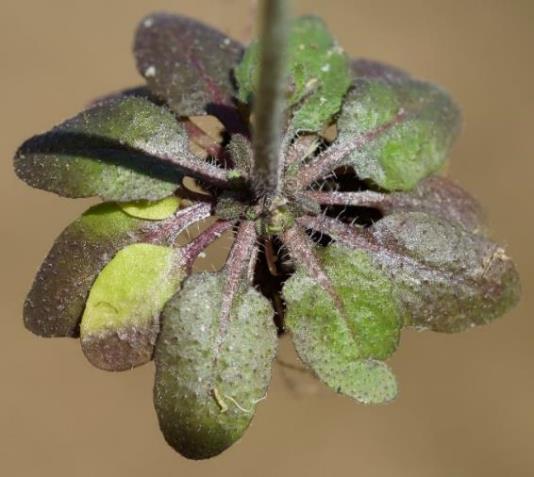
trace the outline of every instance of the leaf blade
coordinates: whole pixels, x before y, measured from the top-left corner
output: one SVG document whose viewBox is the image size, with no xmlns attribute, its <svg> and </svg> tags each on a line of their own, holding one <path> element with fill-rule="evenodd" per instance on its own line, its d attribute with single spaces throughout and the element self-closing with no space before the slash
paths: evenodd
<svg viewBox="0 0 534 477">
<path fill-rule="evenodd" d="M 389 279 L 374 266 L 366 254 L 335 245 L 316 252 L 318 263 L 312 258 L 303 257 L 303 248 L 291 233 L 283 240 L 297 264 L 297 271 L 286 282 L 283 289 L 283 295 L 287 306 L 286 323 L 293 336 L 293 341 L 300 357 L 322 381 L 334 390 L 365 403 L 376 403 L 389 401 L 396 396 L 396 384 L 394 376 L 386 365 L 380 361 L 392 354 L 398 344 L 403 318 Z"/>
<path fill-rule="evenodd" d="M 98 368 L 110 371 L 123 371 L 145 364 L 151 360 L 159 328 L 159 316 L 167 301 L 176 293 L 187 273 L 180 249 L 150 244 L 132 244 L 120 250 L 99 274 L 91 288 L 86 304 L 80 327 L 80 337 L 83 352 L 89 361 Z"/>
<path fill-rule="evenodd" d="M 410 315 L 412 326 L 443 332 L 458 332 L 476 326 L 486 324 L 502 315 L 518 302 L 520 293 L 519 277 L 513 263 L 501 247 L 483 236 L 473 234 L 464 229 L 442 219 L 418 212 L 410 212 L 390 216 L 376 223 L 373 229 L 373 236 L 377 243 L 396 255 L 376 254 L 375 259 L 397 283 L 401 298 Z M 416 262 L 410 263 L 405 261 L 402 266 L 395 256 L 405 256 Z"/>
<path fill-rule="evenodd" d="M 154 391 L 154 401 L 161 429 L 168 443 L 181 454 L 192 459 L 205 459 L 219 454 L 240 438 L 252 420 L 256 404 L 265 397 L 276 347 L 276 330 L 273 320 L 273 310 L 270 302 L 250 285 L 257 254 L 255 222 L 242 222 L 225 267 L 221 272 L 193 275 L 186 281 L 182 290 L 169 303 L 163 313 L 162 329 L 156 349 L 156 377 Z"/>
<path fill-rule="evenodd" d="M 182 291 L 171 300 L 164 311 L 161 333 L 156 348 L 156 378 L 154 392 L 154 401 L 161 429 L 168 443 L 185 457 L 193 459 L 203 459 L 212 457 L 220 453 L 238 440 L 251 422 L 256 404 L 264 398 L 270 378 L 270 369 L 276 346 L 276 332 L 272 320 L 273 312 L 270 303 L 251 287 L 243 287 L 235 296 L 229 311 L 229 319 L 223 338 L 219 337 L 220 321 L 220 310 L 223 305 L 224 274 L 211 274 L 206 273 L 191 276 L 184 284 Z"/>
<path fill-rule="evenodd" d="M 188 151 L 186 134 L 183 128 L 169 111 L 140 96 L 122 96 L 102 102 L 46 133 L 32 138 L 22 145 L 15 157 L 15 171 L 20 178 L 31 186 L 73 198 L 98 196 L 104 200 L 125 201 L 145 199 L 158 200 L 170 195 L 178 186 L 183 175 L 175 166 L 152 156 L 157 155 L 179 157 Z"/>
<path fill-rule="evenodd" d="M 207 217 L 210 213 L 209 207 L 202 204 L 186 208 L 167 220 L 157 221 L 144 220 L 127 215 L 118 204 L 106 203 L 91 208 L 64 230 L 56 240 L 40 268 L 25 301 L 23 313 L 25 327 L 36 335 L 47 337 L 77 337 L 79 333 L 79 324 L 91 286 L 102 269 L 118 251 L 129 244 L 142 242 L 149 243 L 172 244 L 175 238 L 184 228 L 197 221 Z"/>
<path fill-rule="evenodd" d="M 375 77 L 364 77 L 356 79 L 345 100 L 342 112 L 338 120 L 338 144 L 356 142 L 353 151 L 345 157 L 341 164 L 352 166 L 360 178 L 370 180 L 377 185 L 387 190 L 410 190 L 422 179 L 440 170 L 446 160 L 448 152 L 459 130 L 460 113 L 458 109 L 443 90 L 429 83 L 414 80 L 399 74 Z"/>
<path fill-rule="evenodd" d="M 166 102 L 173 111 L 180 116 L 185 116 L 206 114 L 213 108 L 233 108 L 234 89 L 231 74 L 232 69 L 242 56 L 242 46 L 222 33 L 198 21 L 182 16 L 160 13 L 150 15 L 141 22 L 136 33 L 134 51 L 139 71 L 145 78 L 151 91 Z"/>
<path fill-rule="evenodd" d="M 400 212 L 381 219 L 367 230 L 347 225 L 326 217 L 303 217 L 298 221 L 302 226 L 325 233 L 347 247 L 367 251 L 375 263 L 394 283 L 400 300 L 409 316 L 407 323 L 419 328 L 452 333 L 487 323 L 499 317 L 516 304 L 520 296 L 520 280 L 514 264 L 500 246 L 482 235 L 471 232 L 460 225 L 422 212 Z"/>
</svg>

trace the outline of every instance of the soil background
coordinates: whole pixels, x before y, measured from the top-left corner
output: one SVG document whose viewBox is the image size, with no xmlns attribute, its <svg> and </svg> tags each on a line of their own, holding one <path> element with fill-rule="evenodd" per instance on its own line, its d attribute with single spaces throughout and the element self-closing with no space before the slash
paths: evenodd
<svg viewBox="0 0 534 477">
<path fill-rule="evenodd" d="M 380 59 L 445 86 L 464 108 L 464 131 L 453 151 L 450 174 L 476 196 L 487 208 L 495 237 L 506 245 L 520 268 L 524 288 L 522 304 L 495 324 L 458 335 L 404 332 L 401 345 L 392 362 L 402 387 L 398 400 L 389 406 L 364 407 L 334 394 L 299 373 L 276 366 L 268 399 L 260 405 L 253 425 L 240 443 L 215 460 L 197 463 L 182 459 L 161 438 L 151 400 L 153 365 L 121 374 L 109 374 L 92 368 L 84 358 L 76 340 L 35 338 L 22 327 L 21 307 L 36 270 L 58 233 L 93 201 L 73 201 L 28 188 L 13 175 L 11 159 L 16 147 L 26 138 L 78 112 L 92 98 L 140 82 L 130 51 L 133 31 L 141 17 L 157 9 L 180 12 L 203 20 L 240 39 L 245 39 L 254 25 L 251 0 L 91 0 L 0 0 L 0 254 L 0 379 L 0 474 L 8 477 L 180 476 L 294 476 L 359 475 L 367 477 L 528 477 L 534 475 L 534 307 L 533 198 L 534 146 L 534 61 L 534 2 L 527 0 L 451 0 L 295 1 L 297 11 L 322 15 L 350 55 Z M 292 359 L 288 343 L 282 343 L 283 355 Z"/>
</svg>

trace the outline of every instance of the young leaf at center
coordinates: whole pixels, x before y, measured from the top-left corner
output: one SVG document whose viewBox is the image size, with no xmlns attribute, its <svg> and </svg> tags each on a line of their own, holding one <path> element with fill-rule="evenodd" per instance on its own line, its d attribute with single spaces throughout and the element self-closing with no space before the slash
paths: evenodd
<svg viewBox="0 0 534 477">
<path fill-rule="evenodd" d="M 293 109 L 293 117 L 291 121 L 291 128 L 298 131 L 320 131 L 341 107 L 341 102 L 350 84 L 350 75 L 348 58 L 343 50 L 332 37 L 321 19 L 311 16 L 306 16 L 294 20 L 289 39 L 289 82 L 287 94 L 288 106 Z M 259 59 L 260 43 L 254 42 L 246 51 L 242 61 L 236 70 L 236 77 L 239 87 L 239 99 L 249 103 L 256 91 L 257 79 L 259 72 Z"/>
</svg>

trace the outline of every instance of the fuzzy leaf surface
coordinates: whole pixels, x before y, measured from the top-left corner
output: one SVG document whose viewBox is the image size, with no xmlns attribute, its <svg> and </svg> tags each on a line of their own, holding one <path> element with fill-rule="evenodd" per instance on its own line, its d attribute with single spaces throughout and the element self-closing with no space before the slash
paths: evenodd
<svg viewBox="0 0 534 477">
<path fill-rule="evenodd" d="M 105 370 L 116 371 L 126 370 L 146 363 L 151 359 L 159 328 L 159 316 L 165 304 L 176 292 L 187 273 L 182 261 L 182 255 L 180 249 L 150 244 L 132 244 L 119 251 L 100 273 L 91 288 L 80 326 L 80 336 L 83 351 L 90 362 L 97 367 Z"/>
<path fill-rule="evenodd" d="M 273 312 L 270 302 L 252 287 L 244 286 L 234 295 L 227 317 L 222 316 L 223 296 L 227 279 L 226 274 L 220 272 L 193 275 L 185 281 L 183 288 L 167 305 L 162 316 L 162 327 L 155 351 L 156 373 L 154 400 L 161 429 L 168 443 L 184 456 L 193 459 L 205 459 L 219 454 L 241 437 L 251 421 L 257 403 L 265 397 L 271 374 L 271 364 L 276 350 L 276 331 L 272 320 Z"/>
<path fill-rule="evenodd" d="M 393 192 L 388 195 L 389 201 L 384 204 L 383 212 L 389 214 L 401 211 L 415 211 L 424 212 L 463 226 L 467 230 L 474 233 L 482 233 L 486 232 L 485 216 L 481 206 L 471 195 L 453 181 L 441 176 L 431 176 L 418 183 L 414 190 L 409 192 Z"/>
<path fill-rule="evenodd" d="M 155 200 L 168 196 L 176 189 L 183 175 L 170 161 L 159 160 L 152 156 L 171 157 L 181 157 L 188 152 L 187 137 L 183 127 L 168 109 L 154 104 L 146 98 L 134 96 L 124 96 L 102 102 L 44 134 L 33 137 L 22 145 L 15 156 L 15 170 L 18 176 L 31 186 L 72 198 L 97 196 L 105 200 L 127 201 L 144 199 Z"/>
<path fill-rule="evenodd" d="M 136 243 L 152 243 L 162 245 L 173 245 L 177 236 L 189 225 L 210 216 L 210 206 L 202 204 L 186 207 L 167 219 L 158 221 L 137 218 L 124 212 L 124 204 L 106 203 L 91 208 L 65 229 L 57 239 L 39 270 L 26 300 L 23 313 L 25 326 L 36 335 L 47 337 L 78 337 L 79 324 L 90 288 L 99 273 L 118 251 L 128 245 Z M 155 211 L 160 210 L 161 204 L 158 202 L 151 204 Z M 143 212 L 150 215 L 150 207 L 145 205 Z"/>
<path fill-rule="evenodd" d="M 291 121 L 291 127 L 296 130 L 307 131 L 318 131 L 328 124 L 333 115 L 340 110 L 343 97 L 350 85 L 350 75 L 348 59 L 345 53 L 332 37 L 321 18 L 306 16 L 295 20 L 292 25 L 289 41 L 289 81 L 287 95 L 287 105 L 293 109 L 293 117 Z M 256 91 L 259 70 L 260 44 L 257 40 L 247 49 L 243 60 L 236 70 L 236 76 L 239 87 L 239 98 L 246 103 L 251 101 Z"/>
<path fill-rule="evenodd" d="M 353 151 L 343 159 L 342 163 L 353 167 L 360 178 L 369 180 L 386 190 L 410 190 L 422 179 L 440 170 L 445 162 L 451 145 L 459 129 L 460 115 L 459 110 L 443 90 L 429 83 L 413 80 L 399 73 L 373 77 L 364 77 L 354 80 L 352 88 L 345 99 L 341 115 L 338 120 L 338 144 L 354 144 Z"/>
<path fill-rule="evenodd" d="M 396 381 L 388 367 L 380 361 L 392 354 L 397 346 L 403 320 L 400 305 L 395 296 L 392 282 L 372 262 L 365 252 L 356 251 L 337 245 L 333 245 L 317 252 L 320 262 L 331 284 L 331 290 L 326 289 L 309 272 L 306 267 L 298 267 L 296 272 L 285 284 L 283 292 L 287 307 L 286 323 L 292 334 L 297 351 L 304 363 L 311 367 L 318 377 L 336 392 L 344 394 L 364 403 L 377 403 L 392 400 L 396 394 Z"/>
<path fill-rule="evenodd" d="M 146 221 L 137 219 L 124 213 L 117 204 L 101 204 L 90 209 L 65 229 L 56 241 L 39 270 L 24 306 L 24 321 L 27 328 L 37 335 L 48 337 L 77 336 L 79 323 L 89 291 L 98 273 L 122 247 L 143 239 L 142 230 L 149 225 Z"/>
<path fill-rule="evenodd" d="M 446 332 L 455 332 L 486 323 L 502 315 L 518 302 L 520 289 L 518 275 L 513 263 L 502 248 L 493 242 L 440 218 L 419 212 L 408 212 L 391 215 L 377 222 L 373 228 L 373 238 L 383 251 L 374 255 L 374 259 L 395 282 L 410 318 L 410 323 L 417 327 Z"/>
<path fill-rule="evenodd" d="M 232 99 L 235 94 L 233 85 L 232 70 L 239 61 L 243 52 L 242 46 L 223 33 L 200 22 L 186 17 L 162 13 L 156 13 L 145 18 L 139 25 L 135 40 L 134 51 L 139 72 L 144 76 L 152 93 L 164 100 L 178 116 L 202 115 L 221 108 L 234 108 Z"/>
<path fill-rule="evenodd" d="M 351 59 L 350 68 L 353 80 L 356 80 L 364 78 L 371 79 L 378 79 L 390 83 L 408 81 L 412 78 L 407 72 L 397 67 L 376 61 L 362 58 Z"/>
</svg>

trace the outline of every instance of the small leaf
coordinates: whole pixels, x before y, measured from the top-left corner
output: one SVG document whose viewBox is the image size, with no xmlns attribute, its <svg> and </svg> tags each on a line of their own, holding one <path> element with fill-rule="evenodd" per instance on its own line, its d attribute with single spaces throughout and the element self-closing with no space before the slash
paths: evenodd
<svg viewBox="0 0 534 477">
<path fill-rule="evenodd" d="M 174 196 L 172 196 L 156 202 L 147 201 L 145 200 L 118 204 L 121 209 L 127 214 L 133 217 L 148 220 L 163 220 L 172 216 L 177 211 L 180 206 L 180 199 Z"/>
<path fill-rule="evenodd" d="M 484 237 L 470 233 L 463 228 L 439 218 L 420 212 L 392 214 L 376 223 L 372 231 L 374 241 L 381 249 L 372 257 L 394 281 L 400 297 L 410 317 L 410 322 L 413 326 L 446 332 L 455 332 L 486 323 L 502 315 L 518 301 L 520 291 L 519 278 L 513 263 L 502 248 Z"/>
<path fill-rule="evenodd" d="M 162 318 L 162 327 L 155 351 L 156 373 L 154 400 L 161 429 L 168 443 L 184 456 L 193 459 L 205 459 L 219 454 L 239 439 L 251 422 L 257 403 L 265 397 L 276 347 L 276 331 L 273 322 L 273 310 L 268 300 L 251 287 L 243 285 L 231 298 L 227 314 L 222 311 L 225 306 L 226 288 L 229 278 L 225 272 L 195 274 L 185 281 L 183 289 L 166 305 Z"/>
<path fill-rule="evenodd" d="M 331 36 L 322 20 L 316 17 L 308 16 L 296 19 L 293 23 L 289 40 L 289 65 L 288 106 L 295 108 L 291 126 L 294 130 L 318 131 L 328 124 L 334 114 L 339 111 L 343 97 L 350 85 L 350 76 L 348 59 L 344 52 Z M 259 67 L 259 57 L 260 43 L 254 42 L 246 51 L 243 60 L 236 70 L 236 76 L 239 86 L 239 98 L 245 102 L 250 102 L 256 90 Z"/>
<path fill-rule="evenodd" d="M 159 329 L 159 316 L 165 304 L 176 292 L 186 275 L 180 250 L 151 244 L 134 244 L 120 250 L 99 274 L 91 289 L 80 326 L 80 333 L 82 348 L 89 361 L 98 368 L 113 371 L 127 370 L 150 361 Z"/>
<path fill-rule="evenodd" d="M 312 368 L 319 378 L 334 390 L 365 403 L 377 403 L 392 400 L 396 394 L 396 381 L 388 367 L 379 361 L 386 358 L 393 353 L 397 346 L 403 320 L 400 305 L 395 296 L 392 282 L 375 266 L 364 252 L 355 251 L 336 245 L 316 251 L 322 267 L 330 283 L 326 285 L 313 275 L 313 267 L 301 264 L 293 276 L 286 282 L 283 291 L 287 306 L 286 324 L 292 333 L 297 352 L 303 361 Z"/>
<path fill-rule="evenodd" d="M 446 93 L 439 88 L 430 84 L 410 79 L 401 74 L 391 75 L 377 77 L 365 77 L 355 80 L 352 88 L 345 99 L 343 109 L 337 124 L 338 130 L 337 146 L 354 144 L 352 152 L 345 157 L 341 164 L 352 166 L 361 179 L 368 179 L 386 190 L 410 190 L 423 178 L 440 170 L 445 162 L 450 147 L 459 129 L 459 111 Z"/>
<path fill-rule="evenodd" d="M 31 186 L 53 192 L 68 197 L 85 197 L 98 196 L 105 200 L 129 201 L 142 199 L 155 200 L 168 196 L 176 189 L 183 175 L 170 161 L 165 161 L 152 156 L 181 157 L 188 151 L 187 137 L 183 127 L 167 109 L 156 105 L 142 97 L 124 96 L 102 102 L 46 133 L 32 138 L 22 145 L 15 156 L 15 168 L 17 175 Z"/>
<path fill-rule="evenodd" d="M 226 148 L 227 151 L 231 159 L 235 169 L 244 171 L 246 174 L 250 174 L 253 162 L 253 155 L 252 146 L 249 139 L 241 134 L 234 134 Z"/>
<path fill-rule="evenodd" d="M 180 116 L 200 115 L 205 113 L 216 114 L 210 109 L 233 108 L 234 89 L 231 72 L 242 56 L 242 46 L 221 32 L 190 18 L 162 13 L 158 13 L 149 16 L 142 21 L 136 34 L 134 50 L 139 72 L 146 78 L 150 90 L 158 97 L 164 100 L 173 111 Z"/>
<path fill-rule="evenodd" d="M 147 226 L 148 222 L 128 216 L 115 204 L 103 204 L 90 209 L 74 222 L 59 236 L 40 269 L 26 300 L 24 307 L 24 321 L 27 328 L 35 334 L 46 337 L 65 336 L 77 336 L 79 323 L 90 288 L 99 272 L 118 250 L 131 243 L 141 240 L 143 228 Z"/>
</svg>

